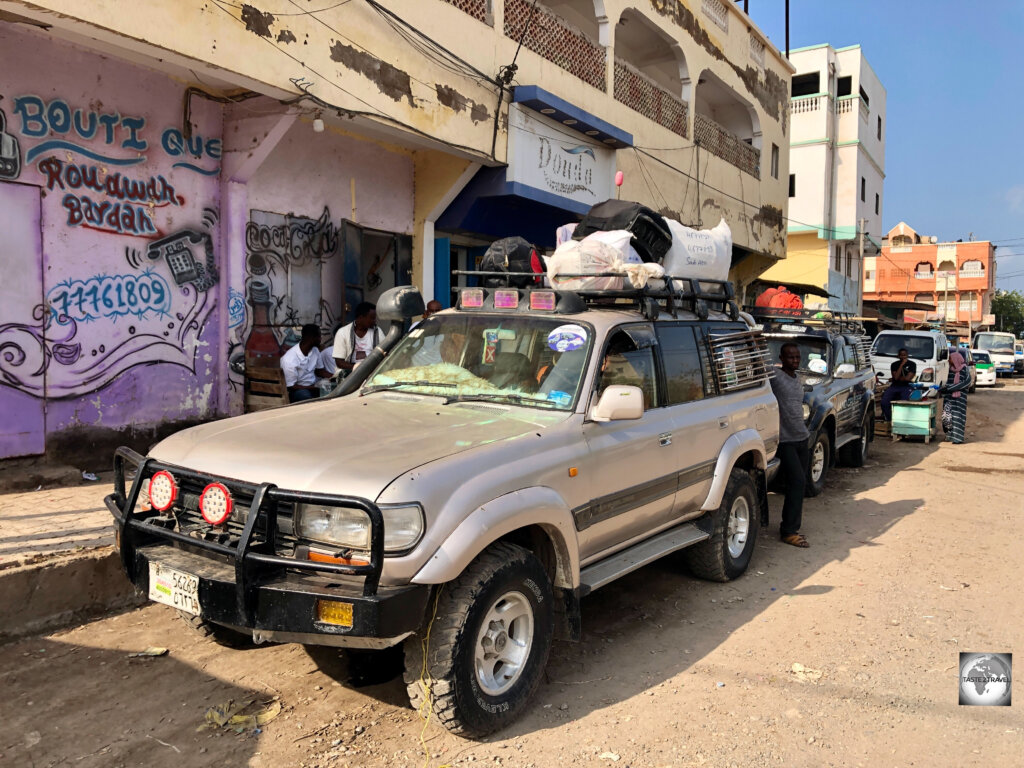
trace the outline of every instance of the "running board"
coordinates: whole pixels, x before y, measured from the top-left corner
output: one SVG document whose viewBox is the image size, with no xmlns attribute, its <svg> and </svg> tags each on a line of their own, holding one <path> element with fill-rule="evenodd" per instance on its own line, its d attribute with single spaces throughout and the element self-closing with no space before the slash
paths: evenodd
<svg viewBox="0 0 1024 768">
<path fill-rule="evenodd" d="M 650 538 L 583 569 L 581 573 L 581 595 L 587 594 L 668 554 L 708 539 L 710 534 L 701 530 L 694 523 L 686 523 Z"/>
</svg>

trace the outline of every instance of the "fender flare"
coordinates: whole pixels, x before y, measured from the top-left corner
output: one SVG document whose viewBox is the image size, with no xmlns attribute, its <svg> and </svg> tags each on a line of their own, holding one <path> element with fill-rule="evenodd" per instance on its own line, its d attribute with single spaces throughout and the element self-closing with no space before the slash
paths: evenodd
<svg viewBox="0 0 1024 768">
<path fill-rule="evenodd" d="M 571 511 L 559 494 L 549 487 L 536 486 L 517 490 L 494 499 L 478 507 L 456 527 L 413 578 L 412 583 L 430 585 L 446 583 L 458 577 L 478 554 L 499 538 L 518 529 L 533 525 L 541 527 L 552 541 L 556 560 L 555 586 L 573 589 L 579 588 L 580 561 L 577 536 Z"/>
<path fill-rule="evenodd" d="M 765 470 L 767 465 L 764 443 L 760 433 L 753 429 L 743 429 L 729 437 L 723 446 L 716 463 L 712 484 L 707 498 L 701 508 L 705 511 L 715 510 L 721 505 L 724 492 L 732 470 L 739 457 L 748 452 L 754 452 L 756 459 L 756 465 L 758 469 Z"/>
</svg>

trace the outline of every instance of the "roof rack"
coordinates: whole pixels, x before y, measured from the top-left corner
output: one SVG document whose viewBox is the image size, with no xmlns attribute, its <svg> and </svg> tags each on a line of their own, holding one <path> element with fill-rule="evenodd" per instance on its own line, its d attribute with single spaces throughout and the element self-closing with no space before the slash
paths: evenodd
<svg viewBox="0 0 1024 768">
<path fill-rule="evenodd" d="M 822 309 L 759 307 L 746 305 L 742 308 L 756 319 L 787 323 L 815 325 L 819 324 L 842 333 L 846 333 L 854 335 L 863 335 L 865 332 L 862 324 L 852 313 L 838 311 L 830 309 Z"/>
<path fill-rule="evenodd" d="M 560 294 L 573 294 L 587 306 L 622 308 L 638 308 L 648 319 L 655 319 L 663 311 L 676 318 L 680 309 L 693 312 L 701 319 L 707 319 L 710 310 L 725 312 L 733 320 L 739 319 L 740 311 L 731 282 L 671 275 L 652 278 L 646 287 L 610 290 L 572 289 L 533 286 L 531 290 L 553 290 Z M 501 280 L 507 288 L 516 288 L 510 282 L 515 278 L 534 280 L 541 275 L 531 272 L 515 272 L 454 270 L 451 274 L 481 278 L 495 278 Z M 599 273 L 559 273 L 561 279 L 588 279 L 613 277 L 629 280 L 624 272 L 603 272 Z"/>
</svg>

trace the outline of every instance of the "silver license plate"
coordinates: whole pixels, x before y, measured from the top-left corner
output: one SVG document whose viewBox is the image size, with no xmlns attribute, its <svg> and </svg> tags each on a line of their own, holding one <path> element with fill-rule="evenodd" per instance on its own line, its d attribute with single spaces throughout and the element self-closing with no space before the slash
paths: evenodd
<svg viewBox="0 0 1024 768">
<path fill-rule="evenodd" d="M 198 595 L 199 580 L 196 576 L 167 566 L 159 563 L 149 562 L 149 599 L 197 615 L 201 613 Z"/>
</svg>

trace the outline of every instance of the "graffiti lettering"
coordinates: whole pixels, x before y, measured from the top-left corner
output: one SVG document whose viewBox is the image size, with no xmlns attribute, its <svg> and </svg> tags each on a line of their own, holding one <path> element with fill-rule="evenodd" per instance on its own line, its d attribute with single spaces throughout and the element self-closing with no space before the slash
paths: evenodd
<svg viewBox="0 0 1024 768">
<path fill-rule="evenodd" d="M 321 216 L 316 222 L 307 218 L 297 219 L 286 219 L 286 223 L 272 226 L 251 221 L 246 225 L 246 245 L 249 251 L 282 263 L 303 264 L 322 261 L 334 255 L 338 245 L 338 229 L 331 221 L 329 210 L 326 206 Z"/>
<path fill-rule="evenodd" d="M 113 203 L 106 201 L 95 202 L 87 196 L 67 193 L 61 202 L 67 213 L 67 225 L 72 226 L 85 226 L 123 235 L 140 235 L 157 234 L 157 229 L 148 213 L 143 207 L 126 203 Z"/>
<path fill-rule="evenodd" d="M 51 311 L 60 323 L 64 324 L 64 318 L 70 318 L 76 321 L 88 321 L 103 317 L 110 318 L 131 315 L 141 318 L 150 313 L 160 315 L 166 314 L 171 309 L 170 290 L 164 278 L 152 271 L 140 273 L 116 275 L 97 275 L 84 281 L 71 280 L 60 283 L 48 292 L 47 301 Z"/>
<path fill-rule="evenodd" d="M 149 178 L 145 181 L 130 178 L 119 173 L 105 174 L 103 170 L 93 165 L 67 163 L 55 157 L 50 157 L 38 162 L 37 167 L 44 176 L 47 189 L 75 189 L 84 188 L 99 192 L 116 199 L 137 202 L 151 202 L 156 205 L 170 204 L 177 206 L 183 205 L 185 201 L 183 197 L 176 194 L 173 186 L 168 183 L 162 175 Z"/>
<path fill-rule="evenodd" d="M 176 128 L 167 128 L 161 136 L 161 145 L 164 151 L 171 157 L 178 157 L 188 155 L 201 159 L 205 156 L 215 160 L 220 158 L 222 154 L 222 144 L 220 139 L 205 139 L 199 135 L 194 135 L 186 141 L 181 131 Z M 173 167 L 180 167 L 206 175 L 216 175 L 220 170 L 219 166 L 212 169 L 204 169 L 190 163 L 181 162 L 175 163 Z"/>
<path fill-rule="evenodd" d="M 21 134 L 31 137 L 45 137 L 52 133 L 66 135 L 86 141 L 92 140 L 99 133 L 103 144 L 142 153 L 146 151 L 149 143 L 139 135 L 145 126 L 145 118 L 128 116 L 123 117 L 118 113 L 100 113 L 93 111 L 73 110 L 63 98 L 46 102 L 38 96 L 28 95 L 15 98 L 13 111 L 21 120 Z M 133 164 L 144 161 L 143 157 L 129 158 L 118 158 L 104 157 L 68 141 L 51 139 L 32 148 L 26 155 L 26 161 L 31 162 L 42 153 L 61 148 L 76 151 L 95 159 L 116 164 Z"/>
</svg>

